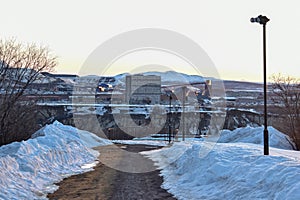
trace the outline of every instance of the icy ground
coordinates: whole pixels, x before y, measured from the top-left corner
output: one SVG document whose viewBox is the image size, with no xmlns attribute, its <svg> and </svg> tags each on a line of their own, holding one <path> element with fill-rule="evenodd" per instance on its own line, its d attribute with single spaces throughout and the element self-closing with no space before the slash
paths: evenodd
<svg viewBox="0 0 300 200">
<path fill-rule="evenodd" d="M 244 128 L 233 131 L 224 131 L 220 138 L 220 142 L 230 142 L 228 143 L 214 143 L 206 141 L 191 141 L 176 143 L 171 147 L 142 153 L 152 159 L 161 170 L 164 181 L 162 187 L 166 189 L 178 199 L 186 199 L 190 200 L 197 199 L 279 199 L 300 199 L 300 152 L 291 150 L 282 150 L 285 149 L 293 149 L 294 144 L 284 135 L 272 127 L 269 127 L 270 137 L 270 145 L 278 148 L 270 148 L 270 156 L 263 156 L 262 135 L 262 128 Z M 209 149 L 209 153 L 203 155 L 203 153 Z"/>
<path fill-rule="evenodd" d="M 53 184 L 60 181 L 64 178 L 72 175 L 81 173 L 92 170 L 91 168 L 96 161 L 99 153 L 90 147 L 111 144 L 109 141 L 102 139 L 91 133 L 79 130 L 70 126 L 61 125 L 58 121 L 52 124 L 46 126 L 34 134 L 32 139 L 20 142 L 16 142 L 0 147 L 0 199 L 46 199 L 46 194 L 54 191 L 58 187 Z"/>
</svg>

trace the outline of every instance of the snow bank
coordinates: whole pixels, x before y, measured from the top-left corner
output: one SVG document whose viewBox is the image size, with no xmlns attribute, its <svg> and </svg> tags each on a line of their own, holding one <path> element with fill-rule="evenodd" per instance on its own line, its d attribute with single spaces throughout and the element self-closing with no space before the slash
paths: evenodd
<svg viewBox="0 0 300 200">
<path fill-rule="evenodd" d="M 0 147 L 0 199 L 45 199 L 46 194 L 55 191 L 58 187 L 52 183 L 61 181 L 64 177 L 85 172 L 91 170 L 91 168 L 82 167 L 88 164 L 94 163 L 98 156 L 98 152 L 89 148 L 90 147 L 109 144 L 109 142 L 101 139 L 94 135 L 88 132 L 79 130 L 70 126 L 61 125 L 58 121 L 46 126 L 34 134 L 32 139 L 25 141 L 13 143 Z"/>
<path fill-rule="evenodd" d="M 263 127 L 255 127 L 257 128 L 250 127 L 247 127 L 243 128 L 239 128 L 232 131 L 228 130 L 223 130 L 218 141 L 220 143 L 234 143 L 239 142 L 248 143 L 259 144 L 263 144 Z M 271 126 L 268 127 L 269 137 L 269 145 L 272 147 L 283 149 L 291 150 L 295 149 L 295 145 L 292 141 L 287 135 L 282 133 Z"/>
<path fill-rule="evenodd" d="M 157 146 L 167 146 L 168 144 L 168 142 L 167 141 L 151 140 L 144 140 L 135 139 L 131 140 L 111 140 L 114 142 L 112 143 L 119 144 L 136 145 L 142 145 L 140 144 L 144 145 Z"/>
<path fill-rule="evenodd" d="M 217 143 L 206 157 L 200 158 L 201 151 L 206 148 L 210 148 L 212 144 L 208 142 L 182 142 L 176 143 L 171 147 L 147 152 L 142 153 L 148 156 L 162 169 L 161 174 L 164 178 L 164 182 L 162 186 L 179 199 L 187 199 L 191 200 L 196 199 L 300 199 L 300 152 L 277 149 L 270 148 L 271 156 L 263 156 L 262 146 L 260 145 L 241 143 Z"/>
</svg>

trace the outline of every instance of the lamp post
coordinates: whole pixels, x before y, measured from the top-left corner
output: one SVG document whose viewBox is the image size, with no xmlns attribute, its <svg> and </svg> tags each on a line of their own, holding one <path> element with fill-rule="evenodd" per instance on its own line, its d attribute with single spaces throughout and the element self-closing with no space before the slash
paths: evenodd
<svg viewBox="0 0 300 200">
<path fill-rule="evenodd" d="M 169 128 L 168 139 L 169 145 L 171 142 L 171 135 L 172 133 L 171 120 L 172 113 L 171 112 L 172 99 L 172 95 L 173 91 L 171 90 L 169 91 L 167 91 L 167 95 L 169 98 L 169 113 L 168 124 Z"/>
<path fill-rule="evenodd" d="M 183 86 L 182 91 L 183 95 L 182 93 L 182 128 L 183 126 L 182 131 L 182 140 L 185 141 L 185 134 L 186 130 L 185 121 L 185 108 L 186 92 L 186 88 L 187 90 L 186 86 Z"/>
<path fill-rule="evenodd" d="M 250 21 L 253 23 L 258 23 L 262 25 L 263 25 L 263 70 L 264 76 L 263 74 L 264 80 L 264 155 L 269 155 L 269 136 L 267 126 L 267 90 L 266 66 L 266 25 L 269 20 L 266 16 L 259 15 L 259 16 L 255 18 L 251 18 Z"/>
</svg>

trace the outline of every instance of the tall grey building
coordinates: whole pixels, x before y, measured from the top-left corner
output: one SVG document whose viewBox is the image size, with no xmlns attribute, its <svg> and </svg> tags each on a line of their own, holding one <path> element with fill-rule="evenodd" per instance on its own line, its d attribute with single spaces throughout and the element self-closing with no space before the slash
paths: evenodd
<svg viewBox="0 0 300 200">
<path fill-rule="evenodd" d="M 160 103 L 161 91 L 161 78 L 160 76 L 152 75 L 146 75 L 139 74 L 135 75 L 130 75 L 126 76 L 126 102 L 132 104 L 158 104 Z"/>
</svg>

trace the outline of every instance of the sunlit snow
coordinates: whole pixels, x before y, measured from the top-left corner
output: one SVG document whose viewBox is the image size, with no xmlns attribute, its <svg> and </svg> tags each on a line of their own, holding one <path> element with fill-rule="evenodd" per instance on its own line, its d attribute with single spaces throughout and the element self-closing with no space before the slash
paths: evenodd
<svg viewBox="0 0 300 200">
<path fill-rule="evenodd" d="M 47 193 L 55 191 L 57 187 L 54 183 L 61 181 L 63 178 L 88 171 L 92 170 L 99 153 L 89 147 L 111 144 L 109 141 L 99 138 L 93 134 L 85 131 L 81 131 L 70 126 L 66 126 L 55 121 L 53 124 L 46 126 L 34 134 L 32 139 L 20 142 L 16 142 L 0 147 L 0 199 L 45 199 Z"/>
<path fill-rule="evenodd" d="M 233 131 L 226 131 L 226 134 L 221 135 L 220 141 L 234 142 L 236 143 L 213 143 L 205 141 L 190 141 L 175 143 L 171 147 L 141 153 L 151 158 L 160 169 L 164 180 L 162 187 L 166 189 L 178 199 L 186 199 L 190 200 L 203 199 L 276 199 L 300 199 L 300 152 L 296 151 L 279 149 L 281 148 L 292 149 L 294 145 L 284 135 L 273 128 L 269 127 L 269 131 L 271 136 L 270 144 L 279 148 L 270 148 L 270 156 L 263 156 L 263 146 L 260 144 L 262 140 L 262 128 L 243 128 Z M 209 148 L 213 145 L 215 147 L 203 158 L 201 152 Z"/>
</svg>

